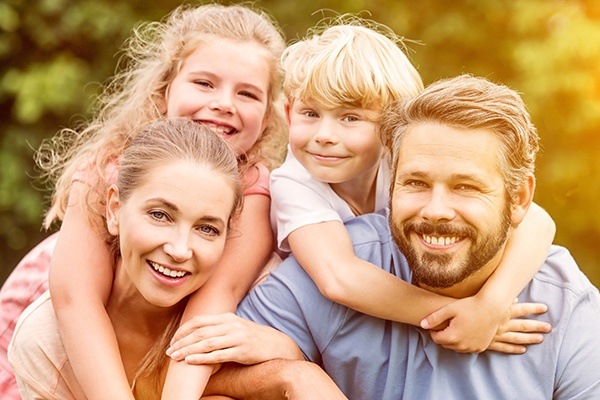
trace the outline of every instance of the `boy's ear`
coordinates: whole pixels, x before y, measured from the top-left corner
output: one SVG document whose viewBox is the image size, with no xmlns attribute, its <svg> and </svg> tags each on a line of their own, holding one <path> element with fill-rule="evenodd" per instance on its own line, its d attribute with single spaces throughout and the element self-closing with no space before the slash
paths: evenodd
<svg viewBox="0 0 600 400">
<path fill-rule="evenodd" d="M 529 176 L 526 181 L 526 182 L 522 184 L 518 191 L 511 207 L 511 214 L 512 226 L 516 226 L 521 223 L 525 216 L 533 200 L 534 193 L 535 189 L 535 179 L 533 176 Z"/>
<path fill-rule="evenodd" d="M 119 234 L 119 226 L 118 215 L 121 204 L 120 202 L 118 189 L 115 185 L 111 185 L 108 190 L 107 196 L 106 211 L 107 229 L 111 235 L 116 236 Z"/>
<path fill-rule="evenodd" d="M 290 121 L 291 105 L 290 103 L 286 101 L 284 104 L 285 116 L 288 127 L 290 126 Z"/>
</svg>

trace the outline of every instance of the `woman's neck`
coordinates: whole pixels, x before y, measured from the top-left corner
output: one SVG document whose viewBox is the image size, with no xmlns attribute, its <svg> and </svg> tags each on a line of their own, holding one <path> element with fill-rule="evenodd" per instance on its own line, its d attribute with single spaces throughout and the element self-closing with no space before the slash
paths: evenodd
<svg viewBox="0 0 600 400">
<path fill-rule="evenodd" d="M 159 339 L 171 320 L 177 315 L 175 308 L 168 308 L 158 307 L 147 302 L 130 280 L 128 275 L 123 269 L 119 260 L 115 269 L 114 283 L 106 305 L 107 313 L 112 323 L 126 373 L 130 383 L 140 362 L 146 355 L 152 346 Z"/>
</svg>

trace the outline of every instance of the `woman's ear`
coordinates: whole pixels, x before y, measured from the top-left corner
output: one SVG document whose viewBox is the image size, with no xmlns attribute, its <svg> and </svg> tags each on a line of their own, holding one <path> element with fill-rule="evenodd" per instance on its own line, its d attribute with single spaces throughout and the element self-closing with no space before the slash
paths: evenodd
<svg viewBox="0 0 600 400">
<path fill-rule="evenodd" d="M 116 236 L 119 234 L 119 223 L 118 218 L 119 210 L 121 205 L 119 197 L 119 193 L 118 189 L 115 185 L 111 185 L 108 190 L 107 196 L 106 211 L 107 229 L 111 235 Z"/>
</svg>

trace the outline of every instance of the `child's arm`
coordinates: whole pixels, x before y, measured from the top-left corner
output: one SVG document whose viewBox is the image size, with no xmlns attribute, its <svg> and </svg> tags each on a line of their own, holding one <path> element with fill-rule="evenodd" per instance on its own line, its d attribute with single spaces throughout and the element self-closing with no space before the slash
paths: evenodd
<svg viewBox="0 0 600 400">
<path fill-rule="evenodd" d="M 259 364 L 250 366 L 241 366 L 237 364 L 227 364 L 211 379 L 207 388 L 207 394 L 216 395 L 226 395 L 232 398 L 247 399 L 320 399 L 336 400 L 347 399 L 331 378 L 316 364 L 306 361 L 273 360 Z"/>
<path fill-rule="evenodd" d="M 356 256 L 348 232 L 340 221 L 329 221 L 302 226 L 289 234 L 288 242 L 293 253 L 299 263 L 307 272 L 325 297 L 331 300 L 366 314 L 385 319 L 417 325 L 423 317 L 449 303 L 453 300 L 419 288 L 407 282 Z"/>
<path fill-rule="evenodd" d="M 244 205 L 240 216 L 230 233 L 231 237 L 227 241 L 224 253 L 219 265 L 205 285 L 191 296 L 182 318 L 182 323 L 199 314 L 219 314 L 229 312 L 234 312 L 238 304 L 246 293 L 273 252 L 273 234 L 270 226 L 269 213 L 270 201 L 269 197 L 261 195 L 249 195 L 244 198 Z M 197 400 L 201 395 L 215 365 L 190 365 L 183 361 L 178 362 L 171 359 L 162 395 L 163 399 L 190 399 Z"/>
<path fill-rule="evenodd" d="M 498 324 L 520 292 L 533 277 L 545 261 L 555 233 L 555 225 L 551 217 L 538 205 L 532 204 L 521 224 L 513 232 L 509 238 L 499 266 L 476 296 L 459 300 L 435 312 L 422 321 L 421 326 L 425 328 L 436 326 L 445 321 L 451 319 L 449 327 L 441 331 L 431 331 L 432 338 L 444 347 L 459 351 L 482 351 L 488 347 L 498 329 Z M 550 329 L 545 325 L 543 331 Z M 520 352 L 524 352 L 525 348 L 521 347 Z"/>
<path fill-rule="evenodd" d="M 54 252 L 52 256 L 49 277 L 49 287 L 64 346 L 78 382 L 88 399 L 133 399 L 122 362 L 113 328 L 105 308 L 105 303 L 111 289 L 113 278 L 112 260 L 107 246 L 95 227 L 90 224 L 90 216 L 85 204 L 84 183 L 73 182 L 69 197 L 69 202 Z M 104 222 L 95 217 L 94 222 L 100 226 Z"/>
<path fill-rule="evenodd" d="M 226 362 L 232 362 L 251 365 L 274 359 L 305 360 L 304 356 L 294 340 L 284 333 L 272 327 L 259 324 L 230 313 L 215 315 L 197 315 L 182 325 L 173 339 L 174 341 L 168 351 L 171 357 L 179 361 L 185 360 L 189 364 L 214 364 Z"/>
</svg>

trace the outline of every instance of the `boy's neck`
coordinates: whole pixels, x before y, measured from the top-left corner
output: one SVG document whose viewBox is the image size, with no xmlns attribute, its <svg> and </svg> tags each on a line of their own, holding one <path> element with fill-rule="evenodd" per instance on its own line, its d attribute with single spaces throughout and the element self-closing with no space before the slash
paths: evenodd
<svg viewBox="0 0 600 400">
<path fill-rule="evenodd" d="M 348 204 L 355 216 L 362 215 L 368 213 L 375 212 L 376 194 L 376 187 L 378 168 L 376 168 L 362 176 L 350 181 L 329 184 L 333 191 Z"/>
</svg>

